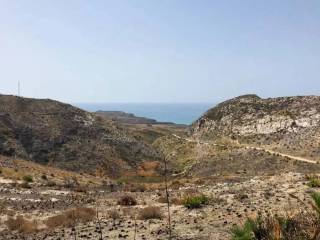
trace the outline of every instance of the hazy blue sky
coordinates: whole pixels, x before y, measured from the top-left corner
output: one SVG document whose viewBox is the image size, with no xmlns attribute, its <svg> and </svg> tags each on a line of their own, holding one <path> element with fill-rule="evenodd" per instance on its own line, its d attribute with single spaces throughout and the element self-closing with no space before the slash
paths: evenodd
<svg viewBox="0 0 320 240">
<path fill-rule="evenodd" d="M 106 1 L 56 0 L 48 1 L 38 0 L 0 0 L 0 93 L 17 94 L 17 80 L 21 81 L 22 94 L 29 97 L 52 98 L 68 102 L 211 102 L 246 93 L 256 93 L 263 97 L 289 95 L 320 94 L 320 0 L 267 0 L 263 1 L 251 0 L 121 0 Z"/>
</svg>

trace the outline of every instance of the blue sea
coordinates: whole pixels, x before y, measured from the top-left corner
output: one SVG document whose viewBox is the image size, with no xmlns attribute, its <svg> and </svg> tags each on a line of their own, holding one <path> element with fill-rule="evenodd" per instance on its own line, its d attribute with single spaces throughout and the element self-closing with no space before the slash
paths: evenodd
<svg viewBox="0 0 320 240">
<path fill-rule="evenodd" d="M 121 111 L 134 114 L 138 116 L 150 118 L 162 122 L 171 122 L 179 124 L 190 124 L 194 121 L 198 119 L 202 114 L 215 105 L 211 103 L 170 103 L 166 104 L 162 103 L 98 103 L 78 103 L 74 105 L 85 110 L 93 112 L 98 110 L 113 111 Z"/>
</svg>

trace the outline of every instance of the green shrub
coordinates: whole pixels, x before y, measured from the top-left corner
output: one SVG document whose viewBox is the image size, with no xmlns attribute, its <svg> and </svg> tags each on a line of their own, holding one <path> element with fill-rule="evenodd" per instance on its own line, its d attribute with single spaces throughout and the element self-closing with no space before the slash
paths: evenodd
<svg viewBox="0 0 320 240">
<path fill-rule="evenodd" d="M 311 196 L 313 200 L 313 205 L 312 203 L 313 209 L 317 212 L 319 219 L 320 217 L 320 193 L 316 193 L 316 192 L 311 195 Z"/>
<path fill-rule="evenodd" d="M 29 183 L 32 182 L 33 182 L 33 177 L 29 175 L 27 175 L 23 177 L 23 179 L 24 181 Z"/>
<path fill-rule="evenodd" d="M 309 177 L 308 178 L 309 182 L 307 184 L 308 186 L 313 188 L 320 187 L 320 178 L 316 176 L 311 176 Z"/>
<path fill-rule="evenodd" d="M 242 226 L 234 226 L 231 230 L 231 239 L 234 240 L 253 240 L 255 239 L 253 235 L 253 230 L 252 221 L 248 219 L 244 225 Z"/>
<path fill-rule="evenodd" d="M 203 206 L 204 205 L 208 204 L 208 197 L 204 195 L 197 195 L 193 196 L 189 196 L 185 197 L 183 201 L 183 205 L 189 209 L 199 208 Z"/>
</svg>

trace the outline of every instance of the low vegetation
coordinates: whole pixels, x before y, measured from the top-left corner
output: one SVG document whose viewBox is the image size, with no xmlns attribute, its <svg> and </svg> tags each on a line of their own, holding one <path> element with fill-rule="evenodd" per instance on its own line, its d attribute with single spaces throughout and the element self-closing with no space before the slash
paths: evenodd
<svg viewBox="0 0 320 240">
<path fill-rule="evenodd" d="M 187 196 L 182 201 L 184 206 L 189 209 L 193 209 L 202 207 L 204 205 L 208 204 L 208 197 L 202 194 L 203 195 L 199 195 Z"/>
<path fill-rule="evenodd" d="M 125 195 L 123 196 L 119 199 L 117 203 L 119 204 L 117 205 L 128 206 L 133 206 L 137 204 L 137 202 L 135 198 L 129 195 Z"/>
<path fill-rule="evenodd" d="M 158 219 L 162 219 L 162 214 L 160 208 L 160 207 L 153 206 L 149 206 L 140 210 L 139 217 L 141 220 Z"/>
<path fill-rule="evenodd" d="M 17 231 L 24 234 L 28 234 L 36 232 L 38 227 L 36 222 L 34 221 L 30 221 L 25 219 L 23 216 L 20 215 L 15 218 L 11 217 L 7 218 L 9 219 L 5 222 L 5 224 L 10 231 Z"/>
<path fill-rule="evenodd" d="M 260 215 L 255 219 L 250 218 L 241 226 L 238 225 L 232 228 L 231 233 L 231 239 L 234 240 L 303 240 L 314 240 L 319 239 L 320 235 L 320 225 L 319 221 L 320 217 L 320 193 L 313 193 L 312 196 L 313 201 L 312 206 L 314 212 L 302 212 L 298 214 L 285 216 L 286 217 L 272 216 L 262 216 Z"/>
<path fill-rule="evenodd" d="M 48 218 L 45 222 L 48 228 L 67 227 L 73 227 L 78 223 L 83 222 L 81 223 L 92 221 L 96 216 L 96 212 L 94 209 L 90 208 L 79 207 L 74 209 L 68 210 L 58 215 L 54 216 Z"/>
<path fill-rule="evenodd" d="M 25 175 L 23 178 L 23 180 L 28 183 L 34 182 L 33 181 L 33 177 L 30 175 Z"/>
<path fill-rule="evenodd" d="M 308 183 L 307 183 L 309 187 L 316 188 L 316 187 L 320 187 L 320 180 L 319 176 L 313 175 L 309 175 L 311 176 L 307 176 Z"/>
</svg>

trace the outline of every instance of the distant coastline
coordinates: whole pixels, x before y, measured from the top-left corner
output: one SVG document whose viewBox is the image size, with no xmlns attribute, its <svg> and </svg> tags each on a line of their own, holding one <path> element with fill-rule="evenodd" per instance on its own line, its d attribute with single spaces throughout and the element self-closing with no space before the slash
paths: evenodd
<svg viewBox="0 0 320 240">
<path fill-rule="evenodd" d="M 178 124 L 185 124 L 189 125 L 205 112 L 207 109 L 211 108 L 216 104 L 212 103 L 74 103 L 73 105 L 83 109 L 91 112 L 102 111 L 119 111 L 136 115 L 136 116 L 143 117 L 155 120 L 159 122 L 170 122 Z"/>
</svg>

